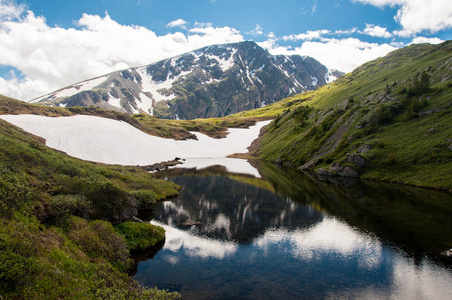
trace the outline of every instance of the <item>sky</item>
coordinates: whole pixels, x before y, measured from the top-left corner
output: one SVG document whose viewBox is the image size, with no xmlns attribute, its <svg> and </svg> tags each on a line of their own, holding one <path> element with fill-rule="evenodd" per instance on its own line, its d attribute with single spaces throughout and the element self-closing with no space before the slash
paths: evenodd
<svg viewBox="0 0 452 300">
<path fill-rule="evenodd" d="M 0 0 L 0 94 L 22 100 L 30 100 L 69 85 L 114 71 L 144 65 L 210 45 L 253 40 L 272 54 L 305 55 L 313 57 L 329 68 L 347 72 L 370 60 L 383 56 L 394 50 L 415 43 L 427 43 L 436 44 L 452 39 L 452 1 L 448 0 L 237 0 L 81 0 L 74 1 L 59 0 Z"/>
</svg>

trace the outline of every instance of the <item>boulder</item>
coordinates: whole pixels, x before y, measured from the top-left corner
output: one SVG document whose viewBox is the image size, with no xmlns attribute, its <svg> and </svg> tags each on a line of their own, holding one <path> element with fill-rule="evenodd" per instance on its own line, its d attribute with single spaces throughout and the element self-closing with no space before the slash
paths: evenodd
<svg viewBox="0 0 452 300">
<path fill-rule="evenodd" d="M 358 168 L 363 168 L 366 162 L 365 158 L 362 155 L 358 154 L 353 154 L 349 156 L 347 160 L 352 164 Z"/>
<path fill-rule="evenodd" d="M 350 166 L 346 166 L 342 171 L 337 174 L 340 176 L 354 178 L 358 178 L 359 176 L 358 171 L 354 168 Z"/>
<path fill-rule="evenodd" d="M 336 172 L 338 172 L 342 170 L 343 169 L 343 165 L 342 167 L 341 163 L 338 162 L 334 162 L 329 169 L 330 171 L 338 173 Z"/>
<path fill-rule="evenodd" d="M 318 169 L 315 173 L 317 174 L 315 175 L 322 176 L 337 176 L 337 173 L 327 170 L 326 170 L 322 168 Z"/>
<path fill-rule="evenodd" d="M 361 146 L 357 151 L 359 153 L 364 153 L 370 151 L 372 148 L 372 146 L 368 144 L 365 144 Z"/>
</svg>

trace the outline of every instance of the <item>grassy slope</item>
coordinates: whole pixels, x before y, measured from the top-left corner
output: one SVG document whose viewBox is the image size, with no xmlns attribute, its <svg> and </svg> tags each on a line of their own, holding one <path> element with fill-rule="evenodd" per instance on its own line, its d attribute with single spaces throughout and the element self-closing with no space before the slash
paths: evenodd
<svg viewBox="0 0 452 300">
<path fill-rule="evenodd" d="M 121 221 L 121 213 L 131 207 L 131 195 L 142 195 L 143 206 L 178 193 L 178 187 L 170 182 L 158 180 L 139 168 L 93 164 L 69 157 L 63 153 L 47 148 L 39 138 L 32 136 L 1 120 L 0 125 L 0 292 L 2 299 L 150 299 L 154 297 L 171 298 L 178 297 L 153 289 L 142 289 L 125 274 L 131 263 L 129 251 L 150 246 L 149 241 L 155 242 L 164 238 L 164 233 L 150 225 L 131 223 L 111 224 Z M 130 241 L 140 241 L 134 244 Z"/>
<path fill-rule="evenodd" d="M 366 166 L 359 171 L 361 178 L 384 180 L 435 188 L 452 189 L 452 152 L 449 148 L 452 144 L 452 117 L 451 110 L 452 88 L 452 42 L 447 42 L 440 45 L 414 45 L 398 50 L 383 57 L 365 64 L 331 84 L 321 87 L 315 91 L 291 97 L 273 105 L 252 111 L 236 114 L 235 117 L 273 117 L 277 118 L 267 129 L 260 141 L 260 158 L 297 167 L 309 162 L 313 162 L 317 171 L 319 168 L 328 169 L 333 162 L 340 162 L 344 165 L 348 164 L 346 154 L 355 154 L 362 145 L 369 145 L 371 150 L 361 155 L 366 158 Z M 414 92 L 413 86 L 416 79 L 424 72 L 430 75 L 430 89 L 420 92 Z"/>
</svg>

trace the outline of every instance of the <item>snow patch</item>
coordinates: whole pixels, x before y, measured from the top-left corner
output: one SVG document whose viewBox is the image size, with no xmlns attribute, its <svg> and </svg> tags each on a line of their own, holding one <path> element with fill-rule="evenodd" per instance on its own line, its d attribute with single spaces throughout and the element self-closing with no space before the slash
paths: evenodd
<svg viewBox="0 0 452 300">
<path fill-rule="evenodd" d="M 136 70 L 142 78 L 142 92 L 149 92 L 153 95 L 153 99 L 157 102 L 167 100 L 172 100 L 177 96 L 173 94 L 167 96 L 157 91 L 157 90 L 162 89 L 170 89 L 175 81 L 182 76 L 187 75 L 191 71 L 183 72 L 178 76 L 165 81 L 157 82 L 152 80 L 152 76 L 147 73 L 147 68 L 143 67 L 141 68 L 137 68 Z"/>
<path fill-rule="evenodd" d="M 146 113 L 150 113 L 153 107 L 153 100 L 143 93 L 140 93 L 140 99 L 142 100 L 137 99 L 135 102 L 138 108 L 146 112 Z"/>
<path fill-rule="evenodd" d="M 337 78 L 337 77 L 333 75 L 333 70 L 328 70 L 328 71 L 325 75 L 325 81 L 326 83 L 330 83 L 338 79 Z"/>
<path fill-rule="evenodd" d="M 109 97 L 108 104 L 113 106 L 115 107 L 122 108 L 120 104 L 120 100 L 122 99 L 118 98 L 117 98 L 112 95 L 110 94 L 112 93 L 109 93 Z"/>
<path fill-rule="evenodd" d="M 80 115 L 65 117 L 47 117 L 35 115 L 2 115 L 1 118 L 31 133 L 46 139 L 46 144 L 50 147 L 65 152 L 69 155 L 86 160 L 110 164 L 131 165 L 148 165 L 164 161 L 172 160 L 176 157 L 187 158 L 222 158 L 235 153 L 248 153 L 247 147 L 258 137 L 261 128 L 271 122 L 269 121 L 259 122 L 248 129 L 236 128 L 231 128 L 227 137 L 222 139 L 215 139 L 203 134 L 195 133 L 198 140 L 177 141 L 148 135 L 127 123 L 115 120 L 93 116 Z"/>
<path fill-rule="evenodd" d="M 318 84 L 318 79 L 316 77 L 312 76 L 311 77 L 312 82 L 311 85 L 313 86 L 317 86 Z"/>
<path fill-rule="evenodd" d="M 109 76 L 105 76 L 97 78 L 91 80 L 76 84 L 68 88 L 55 92 L 54 95 L 56 98 L 69 97 L 74 95 L 82 91 L 85 91 L 90 90 L 104 82 L 108 77 Z"/>
<path fill-rule="evenodd" d="M 231 68 L 234 64 L 234 56 L 237 52 L 237 49 L 232 49 L 232 52 L 229 58 L 230 59 L 226 59 L 220 58 L 217 56 L 209 55 L 205 55 L 210 59 L 214 59 L 218 61 L 220 67 L 223 72 Z"/>
</svg>

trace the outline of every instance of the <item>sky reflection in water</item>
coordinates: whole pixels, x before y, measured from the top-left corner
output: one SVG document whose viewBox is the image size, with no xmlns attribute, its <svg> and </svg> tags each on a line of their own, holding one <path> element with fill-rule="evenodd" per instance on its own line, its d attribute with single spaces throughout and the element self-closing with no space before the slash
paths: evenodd
<svg viewBox="0 0 452 300">
<path fill-rule="evenodd" d="M 192 174 L 188 176 L 179 176 L 171 179 L 184 187 L 180 196 L 159 206 L 154 213 L 152 222 L 165 228 L 167 237 L 164 247 L 151 259 L 139 263 L 135 279 L 144 284 L 181 292 L 185 299 L 399 299 L 447 299 L 452 293 L 452 274 L 450 266 L 434 263 L 428 256 L 404 252 L 393 240 L 389 242 L 373 233 L 350 225 L 345 221 L 319 207 L 318 203 L 307 204 L 303 201 L 293 201 L 281 192 L 281 185 L 273 181 L 273 186 L 278 186 L 278 193 L 259 187 L 257 183 L 249 184 L 228 178 L 225 174 L 196 176 Z M 181 225 L 188 220 L 200 222 L 192 226 Z M 372 223 L 372 216 L 362 216 L 367 222 Z M 312 195 L 305 194 L 299 196 L 310 199 Z M 330 200 L 337 201 L 327 193 Z"/>
</svg>

